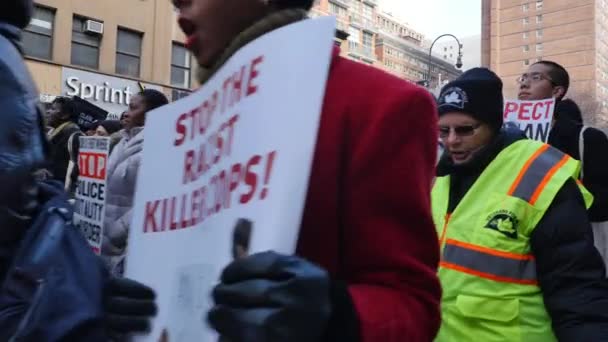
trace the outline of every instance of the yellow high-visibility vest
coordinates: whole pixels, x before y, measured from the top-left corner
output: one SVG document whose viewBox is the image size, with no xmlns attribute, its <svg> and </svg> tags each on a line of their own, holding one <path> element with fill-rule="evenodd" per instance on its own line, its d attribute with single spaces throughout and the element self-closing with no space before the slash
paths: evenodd
<svg viewBox="0 0 608 342">
<path fill-rule="evenodd" d="M 531 252 L 530 239 L 532 233 L 562 187 L 570 179 L 576 180 L 580 171 L 580 163 L 547 144 L 530 140 L 521 140 L 507 147 L 489 164 L 452 213 L 448 213 L 450 182 L 450 176 L 436 178 L 432 193 L 433 217 L 440 237 L 441 255 L 439 274 L 443 289 L 442 308 L 442 325 L 436 341 L 445 342 L 491 341 L 502 342 L 520 341 L 531 342 L 557 341 L 551 326 L 551 320 L 545 308 L 541 291 L 536 275 L 535 257 Z M 590 206 L 593 198 L 589 192 L 579 183 L 586 205 Z"/>
</svg>

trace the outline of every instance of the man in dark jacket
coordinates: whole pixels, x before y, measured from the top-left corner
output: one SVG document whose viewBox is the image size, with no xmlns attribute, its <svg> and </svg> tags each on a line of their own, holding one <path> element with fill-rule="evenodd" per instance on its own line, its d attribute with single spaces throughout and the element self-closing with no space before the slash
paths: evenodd
<svg viewBox="0 0 608 342">
<path fill-rule="evenodd" d="M 548 143 L 577 160 L 582 161 L 582 181 L 585 186 L 594 196 L 594 202 L 589 211 L 591 222 L 601 222 L 608 221 L 608 139 L 605 133 L 598 129 L 592 127 L 584 127 L 581 110 L 575 102 L 567 98 L 559 102 L 556 106 L 554 116 L 554 124 L 549 136 Z M 580 132 L 585 128 L 582 138 Z M 583 156 L 581 156 L 581 146 L 583 150 Z"/>
<path fill-rule="evenodd" d="M 53 102 L 47 113 L 47 124 L 52 128 L 48 134 L 50 145 L 50 160 L 49 171 L 51 172 L 53 179 L 57 180 L 63 183 L 66 182 L 66 176 L 68 172 L 68 165 L 72 156 L 77 155 L 79 136 L 83 135 L 79 127 L 76 123 L 77 114 L 74 102 L 70 98 L 64 97 L 58 97 Z M 75 178 L 78 174 L 72 174 L 71 177 Z"/>
<path fill-rule="evenodd" d="M 372 342 L 431 341 L 439 326 L 439 301 L 441 296 L 436 271 L 438 260 L 438 246 L 430 212 L 430 186 L 436 161 L 437 139 L 434 101 L 428 91 L 376 69 L 340 57 L 336 47 L 332 56 L 308 190 L 296 255 L 290 256 L 271 252 L 254 254 L 237 260 L 224 270 L 220 285 L 214 290 L 215 305 L 208 316 L 212 327 L 231 342 L 282 341 L 353 341 Z M 199 79 L 203 84 L 239 49 L 249 42 L 274 30 L 305 19 L 314 0 L 175 0 L 180 25 L 187 37 L 187 46 L 194 54 L 201 68 Z"/>
<path fill-rule="evenodd" d="M 605 269 L 599 254 L 593 246 L 592 233 L 586 209 L 590 198 L 585 190 L 577 186 L 578 162 L 545 144 L 526 139 L 516 132 L 501 131 L 503 101 L 501 80 L 488 69 L 472 69 L 442 89 L 439 107 L 439 130 L 447 150 L 439 164 L 432 197 L 434 218 L 441 236 L 442 256 L 439 272 L 444 291 L 442 309 L 443 324 L 437 341 L 501 340 L 560 341 L 604 341 L 608 339 L 608 285 L 604 277 Z"/>
<path fill-rule="evenodd" d="M 589 211 L 590 220 L 594 223 L 594 229 L 595 243 L 606 262 L 608 256 L 608 242 L 606 238 L 607 232 L 605 227 L 596 223 L 608 221 L 608 153 L 608 140 L 603 132 L 593 127 L 585 128 L 581 142 L 581 133 L 583 126 L 582 113 L 574 101 L 570 100 L 562 100 L 568 91 L 570 80 L 568 72 L 560 65 L 551 61 L 541 61 L 530 66 L 529 70 L 520 77 L 520 86 L 519 99 L 540 100 L 554 97 L 558 100 L 554 113 L 553 126 L 549 136 L 548 143 L 574 158 L 582 162 L 581 180 L 585 186 L 594 196 L 594 201 Z M 581 160 L 581 143 L 583 155 Z"/>
<path fill-rule="evenodd" d="M 32 224 L 45 199 L 34 175 L 36 171 L 45 166 L 49 152 L 49 146 L 44 134 L 42 111 L 39 105 L 39 95 L 20 53 L 19 42 L 21 31 L 29 22 L 33 8 L 33 0 L 0 1 L 0 114 L 2 121 L 0 128 L 0 194 L 0 227 L 3 231 L 0 235 L 0 283 L 6 278 L 7 270 L 24 234 Z M 125 280 L 111 279 L 106 286 L 105 300 L 107 304 L 105 328 L 112 333 L 126 333 L 146 330 L 149 325 L 148 317 L 154 313 L 153 292 L 140 284 Z M 74 331 L 68 340 L 73 341 L 85 341 L 90 334 L 89 327 L 79 327 L 82 331 Z M 10 336 L 12 332 L 2 331 L 2 336 Z M 61 315 L 63 308 L 57 307 L 57 315 Z M 2 317 L 10 316 L 10 313 L 4 312 Z"/>
</svg>

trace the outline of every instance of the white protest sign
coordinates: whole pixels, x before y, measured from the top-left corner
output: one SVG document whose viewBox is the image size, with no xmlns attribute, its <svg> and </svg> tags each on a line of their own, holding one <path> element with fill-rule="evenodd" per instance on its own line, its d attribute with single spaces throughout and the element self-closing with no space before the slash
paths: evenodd
<svg viewBox="0 0 608 342">
<path fill-rule="evenodd" d="M 74 211 L 74 223 L 81 230 L 91 246 L 94 252 L 99 255 L 101 249 L 103 222 L 105 215 L 105 207 L 107 166 L 110 144 L 110 139 L 103 137 L 79 137 L 80 144 L 79 149 L 78 163 L 79 169 L 78 184 L 76 189 Z"/>
<path fill-rule="evenodd" d="M 555 99 L 548 99 L 535 101 L 509 100 L 505 102 L 504 111 L 504 122 L 515 122 L 526 135 L 530 139 L 547 142 L 555 107 Z"/>
<path fill-rule="evenodd" d="M 294 252 L 304 205 L 332 51 L 335 18 L 327 17 L 307 20 L 281 28 L 265 35 L 241 49 L 199 90 L 185 98 L 149 113 L 147 117 L 144 144 L 128 245 L 125 276 L 138 280 L 153 287 L 157 293 L 159 312 L 150 334 L 139 338 L 143 341 L 217 341 L 217 335 L 205 324 L 207 312 L 211 307 L 210 291 L 219 278 L 222 269 L 234 258 L 250 253 L 267 250 L 290 254 Z"/>
</svg>

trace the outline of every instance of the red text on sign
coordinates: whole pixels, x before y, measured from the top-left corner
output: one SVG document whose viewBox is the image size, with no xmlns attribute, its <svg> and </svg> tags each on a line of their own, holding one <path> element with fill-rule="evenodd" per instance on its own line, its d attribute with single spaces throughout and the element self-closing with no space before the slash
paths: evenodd
<svg viewBox="0 0 608 342">
<path fill-rule="evenodd" d="M 255 200 L 265 200 L 270 194 L 269 187 L 274 163 L 277 155 L 275 150 L 264 156 L 260 155 L 253 156 L 243 163 L 236 163 L 226 169 L 221 170 L 210 177 L 207 183 L 187 193 L 156 200 L 148 201 L 145 206 L 145 213 L 143 227 L 143 233 L 161 232 L 182 229 L 191 228 L 203 222 L 208 218 L 236 205 L 246 205 Z"/>
<path fill-rule="evenodd" d="M 505 107 L 504 118 L 507 119 L 514 114 L 518 121 L 526 121 L 546 119 L 550 118 L 553 112 L 553 106 L 554 102 L 553 98 L 548 100 L 539 102 L 508 102 Z"/>
<path fill-rule="evenodd" d="M 97 153 L 81 152 L 79 156 L 78 164 L 80 176 L 85 177 L 102 180 L 105 180 L 106 176 L 107 160 L 106 154 Z"/>
<path fill-rule="evenodd" d="M 180 146 L 186 142 L 191 141 L 202 135 L 206 134 L 208 129 L 214 121 L 215 117 L 229 110 L 245 98 L 253 95 L 258 92 L 258 79 L 260 76 L 260 67 L 264 60 L 264 56 L 258 56 L 248 63 L 240 67 L 232 73 L 221 83 L 221 87 L 213 92 L 200 106 L 179 115 L 175 125 L 175 131 L 176 135 L 173 142 L 174 146 Z"/>
</svg>

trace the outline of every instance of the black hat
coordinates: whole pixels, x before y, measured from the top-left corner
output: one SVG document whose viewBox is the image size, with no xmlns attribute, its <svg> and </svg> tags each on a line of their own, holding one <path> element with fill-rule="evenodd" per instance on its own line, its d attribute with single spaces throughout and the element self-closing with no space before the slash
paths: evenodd
<svg viewBox="0 0 608 342">
<path fill-rule="evenodd" d="M 482 122 L 487 124 L 497 132 L 503 124 L 503 108 L 502 81 L 495 73 L 488 69 L 484 68 L 475 68 L 467 71 L 455 80 L 444 86 L 438 100 L 439 117 L 448 112 L 460 112 L 465 113 Z"/>
<path fill-rule="evenodd" d="M 314 0 L 270 0 L 269 3 L 279 8 L 301 8 L 307 10 L 309 10 L 312 6 L 314 2 Z"/>
<path fill-rule="evenodd" d="M 120 121 L 116 120 L 103 120 L 105 121 L 98 122 L 96 127 L 97 129 L 97 126 L 102 126 L 110 135 L 122 129 L 122 126 Z"/>
<path fill-rule="evenodd" d="M 33 0 L 0 0 L 0 22 L 5 22 L 11 24 L 20 28 L 25 28 L 28 24 L 31 18 L 33 10 Z"/>
</svg>

